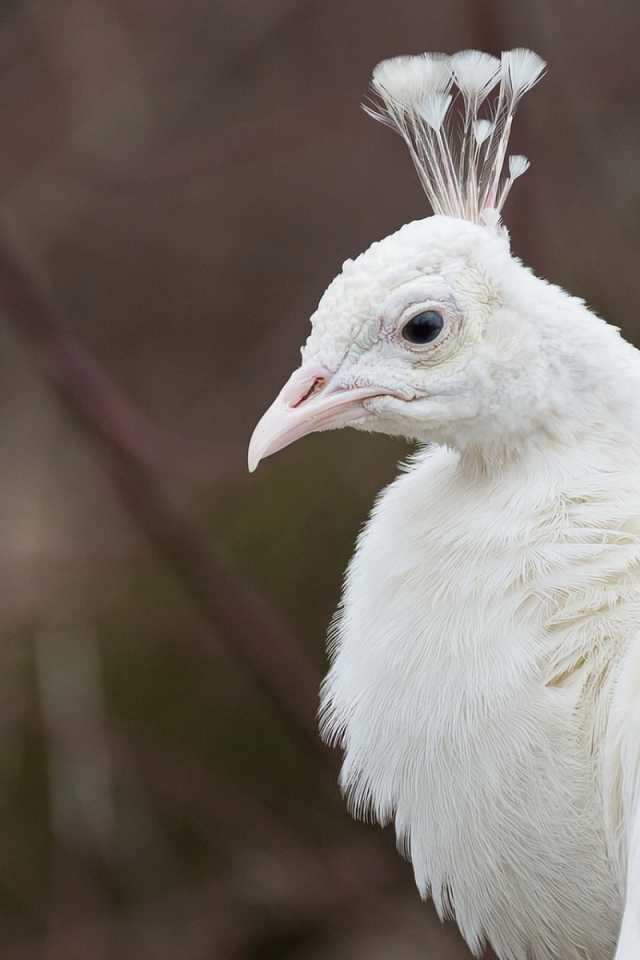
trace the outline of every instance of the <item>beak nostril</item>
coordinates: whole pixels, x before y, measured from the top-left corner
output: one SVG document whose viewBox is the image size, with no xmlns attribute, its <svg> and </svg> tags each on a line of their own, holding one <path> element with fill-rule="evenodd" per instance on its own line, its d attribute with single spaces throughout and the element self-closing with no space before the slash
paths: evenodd
<svg viewBox="0 0 640 960">
<path fill-rule="evenodd" d="M 305 364 L 294 373 L 283 389 L 281 397 L 288 409 L 292 410 L 297 408 L 323 389 L 331 379 L 332 374 L 330 370 L 322 364 L 316 361 L 312 361 Z"/>
<path fill-rule="evenodd" d="M 306 393 L 299 398 L 291 407 L 296 408 L 308 400 L 314 395 L 325 387 L 327 381 L 326 377 L 320 376 L 316 376 L 310 386 Z"/>
</svg>

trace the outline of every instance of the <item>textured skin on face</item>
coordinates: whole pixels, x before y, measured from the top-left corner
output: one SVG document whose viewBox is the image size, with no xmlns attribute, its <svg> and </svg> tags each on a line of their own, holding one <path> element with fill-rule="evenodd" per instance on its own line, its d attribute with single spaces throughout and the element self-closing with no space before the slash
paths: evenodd
<svg viewBox="0 0 640 960">
<path fill-rule="evenodd" d="M 302 353 L 305 362 L 321 353 L 323 362 L 335 371 L 354 344 L 365 347 L 374 343 L 381 306 L 388 295 L 401 285 L 419 277 L 437 274 L 455 276 L 469 259 L 476 257 L 489 263 L 510 259 L 508 243 L 504 237 L 484 227 L 447 217 L 435 216 L 407 224 L 394 234 L 374 244 L 354 260 L 346 260 L 342 271 L 328 287 L 311 319 L 312 331 Z"/>
</svg>

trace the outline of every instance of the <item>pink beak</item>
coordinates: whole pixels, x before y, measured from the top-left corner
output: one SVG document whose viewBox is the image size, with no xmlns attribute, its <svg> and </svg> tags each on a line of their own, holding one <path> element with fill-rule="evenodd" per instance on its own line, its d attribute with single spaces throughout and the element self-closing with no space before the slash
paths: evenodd
<svg viewBox="0 0 640 960">
<path fill-rule="evenodd" d="M 345 388 L 331 382 L 336 378 L 329 370 L 317 361 L 310 361 L 295 371 L 274 402 L 258 423 L 251 439 L 248 455 L 249 472 L 253 472 L 262 459 L 282 449 L 296 440 L 308 434 L 321 429 L 338 427 L 363 416 L 361 401 L 387 392 L 378 388 Z"/>
</svg>

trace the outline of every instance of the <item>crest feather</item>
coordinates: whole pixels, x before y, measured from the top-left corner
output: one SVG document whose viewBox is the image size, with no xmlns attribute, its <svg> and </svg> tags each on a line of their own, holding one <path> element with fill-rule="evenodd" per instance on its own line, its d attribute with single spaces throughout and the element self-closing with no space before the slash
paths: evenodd
<svg viewBox="0 0 640 960">
<path fill-rule="evenodd" d="M 483 52 L 474 50 L 464 50 L 451 57 L 454 77 L 456 84 L 466 100 L 473 104 L 478 105 L 483 102 L 499 80 L 501 64 L 499 59 Z"/>
<path fill-rule="evenodd" d="M 374 89 L 382 98 L 410 110 L 426 96 L 448 92 L 453 82 L 451 58 L 444 54 L 427 53 L 417 56 L 401 56 L 383 61 L 374 68 L 371 82 Z"/>
<path fill-rule="evenodd" d="M 513 117 L 520 99 L 542 77 L 546 64 L 537 54 L 522 47 L 502 53 L 499 59 L 481 51 L 465 50 L 451 56 L 435 53 L 392 58 L 377 65 L 373 73 L 372 86 L 379 99 L 376 108 L 365 107 L 368 113 L 398 131 L 404 138 L 434 212 L 482 223 L 489 222 L 488 211 L 500 213 L 514 180 L 530 166 L 527 159 L 516 154 L 508 159 L 508 175 L 503 172 Z M 489 97 L 497 87 L 497 95 Z"/>
</svg>

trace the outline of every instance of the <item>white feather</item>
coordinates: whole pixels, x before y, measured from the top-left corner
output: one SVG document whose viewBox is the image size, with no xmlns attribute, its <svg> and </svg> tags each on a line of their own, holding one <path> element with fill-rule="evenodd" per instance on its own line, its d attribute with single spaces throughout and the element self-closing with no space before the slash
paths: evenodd
<svg viewBox="0 0 640 960">
<path fill-rule="evenodd" d="M 502 172 L 514 113 L 519 99 L 541 77 L 545 62 L 531 51 L 517 49 L 503 54 L 501 60 L 479 51 L 469 50 L 460 52 L 450 57 L 440 54 L 393 58 L 378 65 L 373 72 L 372 86 L 382 102 L 378 111 L 366 108 L 371 115 L 396 128 L 407 142 L 415 165 L 434 212 L 482 223 L 487 221 L 486 210 L 492 208 L 500 212 L 515 176 L 503 180 Z M 454 99 L 449 92 L 454 81 L 462 95 L 462 120 L 457 125 L 449 109 Z M 500 86 L 495 103 L 488 108 L 490 117 L 480 117 L 479 111 L 500 79 Z"/>
<path fill-rule="evenodd" d="M 437 131 L 442 127 L 447 111 L 452 100 L 451 94 L 434 94 L 423 97 L 417 108 L 420 115 L 431 128 Z"/>
<path fill-rule="evenodd" d="M 446 55 L 424 54 L 417 56 L 401 56 L 383 61 L 375 67 L 372 77 L 372 86 L 388 103 L 411 110 L 428 95 L 445 92 L 451 87 L 452 75 L 450 60 Z"/>
<path fill-rule="evenodd" d="M 525 156 L 519 155 L 511 155 L 509 158 L 509 175 L 511 180 L 514 180 L 526 172 L 530 165 L 529 161 Z"/>
<path fill-rule="evenodd" d="M 401 848 L 409 853 L 422 896 L 432 896 L 441 915 L 453 913 L 473 952 L 479 952 L 488 938 L 498 956 L 512 960 L 611 960 L 623 903 L 604 839 L 598 773 L 603 756 L 600 750 L 585 763 L 589 743 L 603 741 L 612 671 L 635 634 L 640 612 L 640 590 L 634 566 L 640 563 L 640 518 L 633 478 L 607 452 L 579 444 L 566 450 L 573 467 L 545 451 L 498 475 L 467 473 L 456 454 L 441 448 L 424 456 L 384 494 L 361 541 L 349 572 L 334 661 L 323 692 L 327 725 L 338 734 L 346 751 L 341 781 L 358 816 L 368 811 L 383 824 L 394 818 Z M 603 504 L 600 484 L 616 476 L 615 496 Z"/>
<path fill-rule="evenodd" d="M 491 133 L 493 129 L 493 125 L 489 120 L 483 119 L 479 119 L 474 122 L 474 134 L 478 144 L 482 144 Z"/>
<path fill-rule="evenodd" d="M 605 812 L 609 834 L 612 838 L 621 885 L 625 892 L 626 908 L 624 912 L 615 960 L 636 960 L 640 953 L 640 633 L 629 648 L 621 667 L 619 680 L 613 695 L 607 731 Z"/>
<path fill-rule="evenodd" d="M 464 96 L 477 108 L 486 98 L 500 78 L 501 64 L 499 59 L 483 52 L 475 50 L 466 50 L 455 54 L 451 57 L 454 78 L 457 85 Z"/>
<path fill-rule="evenodd" d="M 506 90 L 512 104 L 516 103 L 542 76 L 546 66 L 545 61 L 531 50 L 520 48 L 502 53 L 502 64 Z"/>
</svg>

